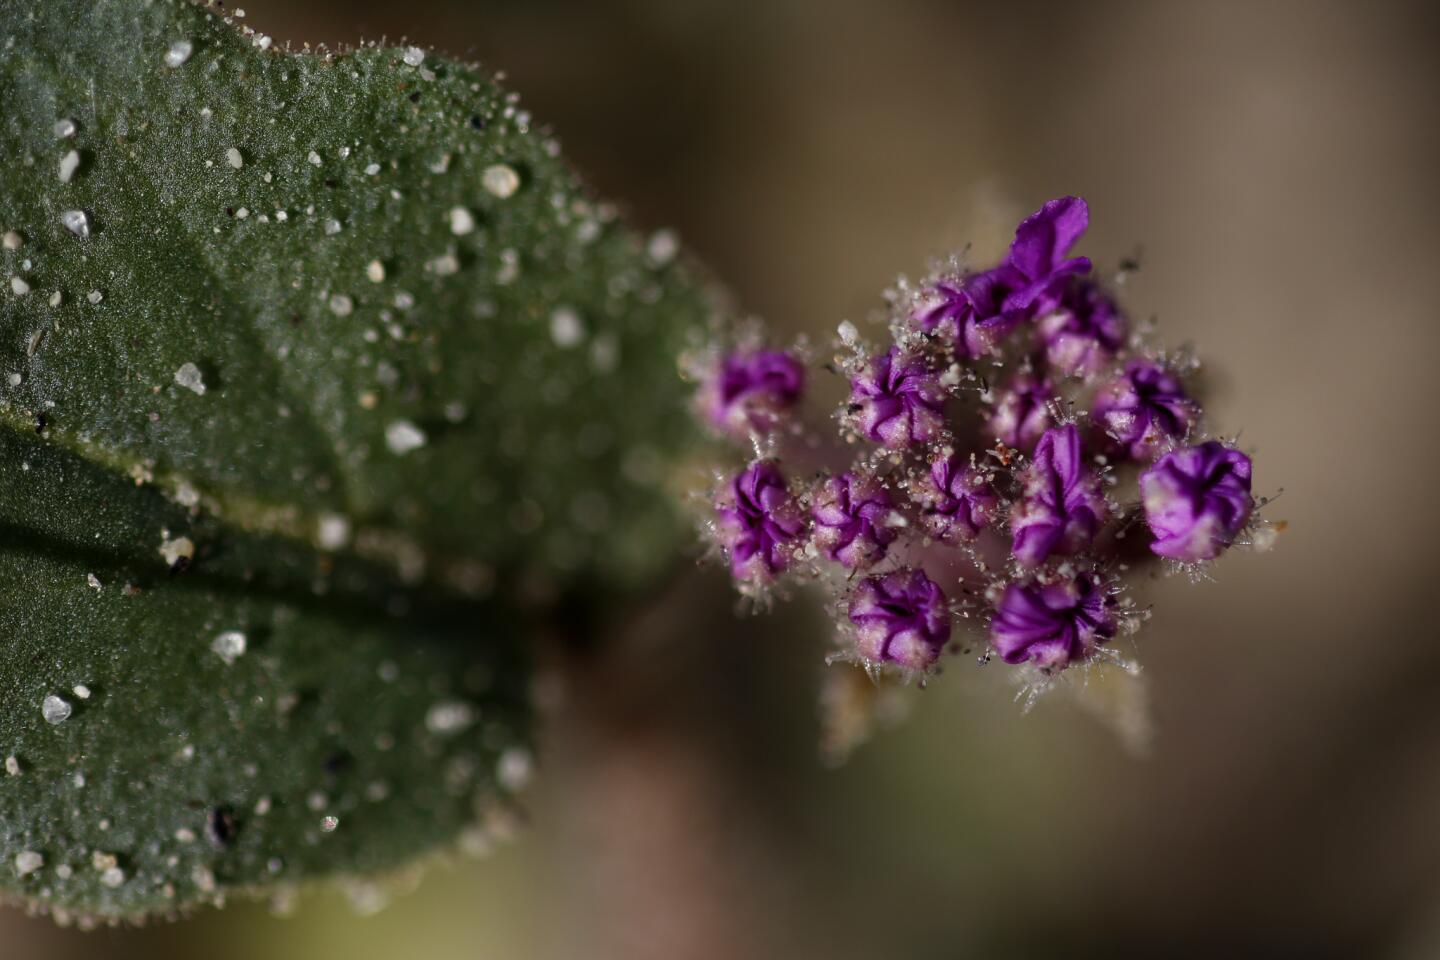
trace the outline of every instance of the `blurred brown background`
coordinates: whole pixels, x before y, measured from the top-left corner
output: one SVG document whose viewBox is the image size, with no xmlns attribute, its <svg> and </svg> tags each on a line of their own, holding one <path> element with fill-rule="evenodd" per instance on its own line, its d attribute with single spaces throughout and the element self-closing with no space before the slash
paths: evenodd
<svg viewBox="0 0 1440 960">
<path fill-rule="evenodd" d="M 1094 225 L 1083 251 L 1110 266 L 1144 242 L 1144 268 L 1127 295 L 1135 316 L 1158 315 L 1167 340 L 1193 340 L 1210 362 L 1212 419 L 1258 450 L 1258 487 L 1287 490 L 1269 515 L 1290 521 L 1275 553 L 1229 557 L 1214 584 L 1160 583 L 1142 645 L 1158 737 L 1150 759 L 1130 757 L 1109 731 L 1060 697 L 1022 717 L 1000 675 L 959 664 L 922 696 L 908 723 L 877 738 L 840 771 L 824 770 L 813 750 L 822 625 L 798 608 L 761 620 L 732 621 L 723 585 L 703 575 L 686 584 L 608 659 L 572 669 L 525 838 L 485 862 L 441 866 L 379 916 L 360 918 L 334 895 L 308 896 L 289 920 L 248 905 L 142 930 L 82 934 L 0 911 L 0 957 L 299 958 L 1181 957 L 1440 958 L 1440 632 L 1431 616 L 1437 532 L 1434 284 L 1440 255 L 1440 5 L 1393 2 L 944 3 L 921 0 L 626 0 L 455 0 L 245 0 L 248 23 L 281 39 L 338 42 L 402 35 L 502 70 L 602 194 L 622 199 L 642 227 L 674 226 L 754 310 L 784 330 L 826 334 L 843 318 L 861 319 L 896 272 L 920 272 L 928 256 L 972 240 L 984 256 L 999 250 L 1015 220 L 1051 196 L 1079 192 L 1091 201 Z"/>
</svg>

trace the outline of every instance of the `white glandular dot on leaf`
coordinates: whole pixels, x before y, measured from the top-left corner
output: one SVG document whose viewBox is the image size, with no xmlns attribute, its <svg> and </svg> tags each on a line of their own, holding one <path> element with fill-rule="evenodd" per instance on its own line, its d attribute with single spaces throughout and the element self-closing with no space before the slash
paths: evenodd
<svg viewBox="0 0 1440 960">
<path fill-rule="evenodd" d="M 246 634 L 240 631 L 233 630 L 223 632 L 216 636 L 211 643 L 211 650 L 228 666 L 233 665 L 239 658 L 245 654 L 247 647 L 247 639 Z"/>
<path fill-rule="evenodd" d="M 60 218 L 62 225 L 75 236 L 82 239 L 89 238 L 91 231 L 91 221 L 89 215 L 84 210 L 67 210 L 62 213 Z"/>
<path fill-rule="evenodd" d="M 46 696 L 42 702 L 41 710 L 44 720 L 53 725 L 63 724 L 71 715 L 73 709 L 70 703 L 58 696 L 52 694 Z"/>
<path fill-rule="evenodd" d="M 449 223 L 451 232 L 457 236 L 467 235 L 475 230 L 475 219 L 469 210 L 462 206 L 455 206 L 449 212 Z"/>
<path fill-rule="evenodd" d="M 69 183 L 73 178 L 80 164 L 80 155 L 77 150 L 73 149 L 64 154 L 59 163 L 58 176 L 61 183 Z"/>
<path fill-rule="evenodd" d="M 576 346 L 584 339 L 585 331 L 582 319 L 574 309 L 569 307 L 560 307 L 552 312 L 550 320 L 550 331 L 553 342 L 558 346 L 564 348 Z"/>
<path fill-rule="evenodd" d="M 203 375 L 197 365 L 192 362 L 183 363 L 174 373 L 174 382 L 202 397 L 206 392 L 206 386 L 203 381 Z"/>
<path fill-rule="evenodd" d="M 171 44 L 164 55 L 163 59 L 165 66 L 174 69 L 184 65 L 193 53 L 193 45 L 189 40 L 180 39 Z"/>
<path fill-rule="evenodd" d="M 512 196 L 518 189 L 520 185 L 520 178 L 513 168 L 505 164 L 496 164 L 487 168 L 482 175 L 482 183 L 486 190 L 496 197 L 503 199 Z"/>
<path fill-rule="evenodd" d="M 402 419 L 391 422 L 386 428 L 385 433 L 386 445 L 391 452 L 398 456 L 402 456 L 424 446 L 427 441 L 427 437 L 423 430 L 410 421 Z"/>
</svg>

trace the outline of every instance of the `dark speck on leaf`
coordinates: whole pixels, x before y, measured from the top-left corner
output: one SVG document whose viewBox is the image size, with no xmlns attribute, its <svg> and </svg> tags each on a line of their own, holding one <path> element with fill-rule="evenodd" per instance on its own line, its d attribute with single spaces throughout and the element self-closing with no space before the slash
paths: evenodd
<svg viewBox="0 0 1440 960">
<path fill-rule="evenodd" d="M 483 118 L 477 114 L 470 117 L 468 123 L 471 128 L 477 130 L 483 130 L 485 127 L 485 122 Z"/>
<path fill-rule="evenodd" d="M 413 103 L 418 103 L 421 94 L 417 91 L 408 95 L 408 99 Z"/>
<path fill-rule="evenodd" d="M 323 762 L 324 771 L 330 775 L 338 774 L 348 767 L 352 761 L 352 756 L 347 752 L 340 749 L 328 755 Z"/>
<path fill-rule="evenodd" d="M 233 842 L 237 832 L 237 825 L 234 814 L 233 809 L 227 806 L 218 806 L 211 809 L 207 815 L 206 828 L 206 835 L 211 844 L 217 849 L 228 849 Z"/>
</svg>

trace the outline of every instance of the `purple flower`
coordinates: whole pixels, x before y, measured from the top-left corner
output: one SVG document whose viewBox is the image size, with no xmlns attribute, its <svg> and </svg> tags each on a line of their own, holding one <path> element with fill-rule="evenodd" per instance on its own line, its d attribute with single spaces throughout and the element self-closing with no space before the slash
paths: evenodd
<svg viewBox="0 0 1440 960">
<path fill-rule="evenodd" d="M 991 624 L 990 637 L 992 645 L 1005 662 L 1015 664 L 1030 661 L 1046 672 L 1057 671 L 1092 654 L 1098 645 L 1114 637 L 1117 627 L 1113 612 L 1115 604 L 1109 585 L 1095 574 L 1083 573 L 1072 579 L 1048 584 L 1011 584 L 1004 591 Z"/>
<path fill-rule="evenodd" d="M 1136 358 L 1126 364 L 1123 375 L 1099 391 L 1095 401 L 1093 415 L 1126 455 L 1137 460 L 1151 460 L 1166 441 L 1182 438 L 1195 424 L 1199 407 L 1187 396 L 1179 379 L 1158 362 Z"/>
<path fill-rule="evenodd" d="M 896 538 L 898 532 L 889 522 L 894 508 L 887 493 L 874 479 L 847 473 L 829 479 L 822 484 L 816 495 L 812 513 L 815 522 L 814 542 L 828 557 L 851 569 L 870 565 L 882 557 L 888 544 Z"/>
<path fill-rule="evenodd" d="M 1099 476 L 1084 463 L 1079 430 L 1071 423 L 1046 432 L 1038 444 L 1032 461 L 1023 476 L 1023 492 L 1011 515 L 1012 555 L 1024 566 L 1035 566 L 1053 554 L 1074 554 L 1090 544 L 1109 511 L 1101 492 Z"/>
<path fill-rule="evenodd" d="M 1088 228 L 1088 204 L 1079 197 L 1065 197 L 1050 201 L 1018 226 L 1007 260 L 1008 265 L 1024 279 L 1005 300 L 1008 310 L 1030 310 L 1032 315 L 1048 312 L 1058 304 L 1061 291 L 1068 277 L 1091 270 L 1091 261 L 1084 257 L 1067 258 L 1069 251 Z"/>
<path fill-rule="evenodd" d="M 715 502 L 717 534 L 729 557 L 733 576 L 740 581 L 763 582 L 786 569 L 792 557 L 795 543 L 805 529 L 803 510 L 789 492 L 782 474 L 771 461 L 757 461 L 746 468 L 725 485 Z"/>
<path fill-rule="evenodd" d="M 720 359 L 706 377 L 699 393 L 699 402 L 708 421 L 719 431 L 743 437 L 751 431 L 763 433 L 771 429 L 799 401 L 804 385 L 804 369 L 800 362 L 786 352 L 766 350 L 729 353 Z"/>
<path fill-rule="evenodd" d="M 1212 559 L 1227 547 L 1248 522 L 1254 506 L 1251 490 L 1252 461 L 1243 453 L 1214 440 L 1169 453 L 1140 474 L 1139 487 L 1148 525 L 1156 538 L 1150 549 L 1162 557 L 1192 562 Z"/>
<path fill-rule="evenodd" d="M 1052 368 L 1064 375 L 1086 376 L 1098 372 L 1124 343 L 1128 325 L 1113 300 L 1093 281 L 1085 278 L 1073 278 L 1064 286 L 1061 298 L 1054 311 L 1041 317 L 1037 324 L 1038 338 L 1045 348 L 1047 361 Z"/>
<path fill-rule="evenodd" d="M 857 585 L 849 601 L 849 617 L 856 627 L 857 651 L 867 662 L 878 664 L 893 663 L 910 670 L 923 670 L 935 662 L 949 637 L 951 628 L 945 597 L 939 587 L 920 570 L 902 569 L 883 576 L 866 578 Z"/>
<path fill-rule="evenodd" d="M 1024 278 L 1006 264 L 993 269 L 967 275 L 963 278 L 937 281 L 912 313 L 912 319 L 924 332 L 935 332 L 953 341 L 956 352 L 962 359 L 986 355 L 1026 317 L 1023 310 L 1007 310 L 1006 301 L 1016 287 L 1025 283 Z"/>
<path fill-rule="evenodd" d="M 934 374 L 930 372 L 921 357 L 903 355 L 898 347 L 892 347 L 888 353 L 873 358 L 867 370 L 852 381 L 851 405 L 857 417 L 859 430 L 867 437 L 891 449 L 903 449 L 916 442 L 926 442 L 937 437 L 943 426 L 942 408 L 945 394 Z"/>
<path fill-rule="evenodd" d="M 994 268 L 955 279 L 938 280 L 910 315 L 922 331 L 943 333 L 953 340 L 961 358 L 974 358 L 988 353 L 1023 320 L 1055 308 L 1067 277 L 1090 270 L 1090 261 L 1085 257 L 1067 258 L 1067 253 L 1088 227 L 1088 207 L 1081 198 L 1067 197 L 1048 202 L 1018 226 L 1008 257 Z"/>
<path fill-rule="evenodd" d="M 1002 392 L 988 423 L 990 435 L 1008 446 L 1025 451 L 1029 451 L 1052 424 L 1048 403 L 1056 397 L 1052 385 L 1047 379 L 1025 370 L 1016 375 Z"/>
<path fill-rule="evenodd" d="M 951 545 L 974 540 L 982 530 L 994 522 L 999 500 L 986 478 L 979 470 L 969 466 L 964 458 L 957 454 L 935 461 L 918 485 L 917 497 L 923 508 L 921 519 L 928 533 L 937 540 Z"/>
</svg>

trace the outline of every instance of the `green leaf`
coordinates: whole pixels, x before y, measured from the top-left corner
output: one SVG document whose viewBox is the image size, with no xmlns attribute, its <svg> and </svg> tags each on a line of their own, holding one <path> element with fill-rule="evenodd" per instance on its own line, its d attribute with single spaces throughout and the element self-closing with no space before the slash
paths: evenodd
<svg viewBox="0 0 1440 960">
<path fill-rule="evenodd" d="M 376 46 L 327 55 L 287 53 L 179 0 L 0 0 L 0 284 L 0 755 L 15 758 L 0 779 L 0 889 L 33 905 L 100 918 L 168 911 L 237 890 L 398 865 L 444 842 L 507 800 L 502 766 L 518 772 L 529 740 L 527 642 L 558 617 L 587 617 L 654 581 L 685 536 L 666 488 L 693 434 L 676 360 L 715 313 L 709 290 L 673 258 L 673 241 L 662 235 L 645 244 L 581 189 L 549 138 L 482 72 L 438 57 Z M 48 723 L 46 697 L 63 698 L 70 716 Z"/>
</svg>

